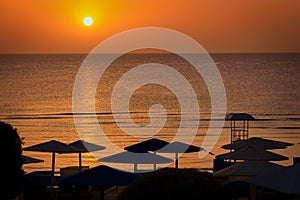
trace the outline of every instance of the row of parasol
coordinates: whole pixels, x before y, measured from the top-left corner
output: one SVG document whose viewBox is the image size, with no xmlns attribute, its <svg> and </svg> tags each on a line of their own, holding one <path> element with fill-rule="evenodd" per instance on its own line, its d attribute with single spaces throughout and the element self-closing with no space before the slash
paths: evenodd
<svg viewBox="0 0 300 200">
<path fill-rule="evenodd" d="M 213 173 L 214 177 L 225 179 L 229 182 L 242 181 L 249 183 L 253 185 L 260 186 L 284 193 L 291 194 L 300 194 L 300 190 L 299 186 L 300 182 L 300 164 L 294 164 L 290 166 L 283 166 L 271 161 L 279 161 L 288 160 L 288 157 L 272 152 L 269 150 L 284 149 L 293 145 L 292 143 L 277 141 L 255 137 L 235 142 L 222 146 L 222 148 L 230 150 L 231 152 L 215 156 L 218 159 L 231 160 L 235 161 L 233 165 L 217 171 Z"/>
<path fill-rule="evenodd" d="M 81 169 L 82 165 L 81 153 L 85 153 L 90 151 L 88 149 L 95 151 L 106 149 L 105 148 L 104 146 L 94 144 L 81 140 L 76 141 L 69 144 L 66 144 L 62 142 L 54 140 L 50 140 L 52 141 L 49 141 L 38 144 L 24 148 L 23 150 L 28 151 L 44 152 L 48 152 L 52 153 L 52 158 L 51 179 L 51 185 L 53 188 L 54 182 L 55 163 L 55 159 L 56 153 L 62 154 L 63 153 L 78 153 L 79 155 L 79 169 Z M 38 162 L 43 161 L 38 159 L 30 157 L 27 157 L 28 163 L 31 159 L 34 162 Z M 26 158 L 25 156 L 22 157 Z"/>
<path fill-rule="evenodd" d="M 186 153 L 203 151 L 203 148 L 179 142 L 168 142 L 157 138 L 153 138 L 148 140 L 126 147 L 123 152 L 101 158 L 99 161 L 103 162 L 120 163 L 130 163 L 134 165 L 134 172 L 138 172 L 137 165 L 140 164 L 153 164 L 154 170 L 156 169 L 156 164 L 169 163 L 173 162 L 174 160 L 169 158 L 158 155 L 156 153 L 175 153 L 175 167 L 178 168 L 178 155 L 182 153 Z M 79 153 L 79 169 L 82 167 L 81 154 L 86 152 L 103 150 L 106 147 L 99 145 L 95 144 L 81 140 L 68 144 L 63 143 L 55 140 L 50 141 L 38 144 L 24 148 L 25 151 L 29 151 L 48 152 L 52 153 L 52 187 L 54 184 L 55 158 L 56 153 L 62 154 L 63 153 Z"/>
</svg>

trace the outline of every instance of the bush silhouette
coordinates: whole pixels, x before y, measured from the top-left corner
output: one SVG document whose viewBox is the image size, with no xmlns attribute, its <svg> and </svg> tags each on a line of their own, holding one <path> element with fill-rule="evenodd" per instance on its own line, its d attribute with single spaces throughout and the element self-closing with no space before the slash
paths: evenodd
<svg viewBox="0 0 300 200">
<path fill-rule="evenodd" d="M 163 169 L 145 174 L 140 178 L 131 183 L 123 192 L 119 195 L 118 200 L 135 200 L 139 199 L 146 200 L 174 200 L 178 199 L 199 200 L 199 199 L 212 200 L 216 199 L 220 200 L 224 200 L 231 199 L 228 190 L 217 180 L 213 177 L 211 173 L 205 172 L 201 172 L 195 169 L 183 169 L 165 168 Z"/>
<path fill-rule="evenodd" d="M 21 190 L 21 185 L 23 173 L 22 166 L 23 161 L 22 158 L 22 141 L 19 136 L 17 130 L 11 126 L 11 125 L 0 121 L 0 148 L 1 158 L 0 173 L 2 185 L 0 188 L 1 199 L 15 199 L 18 194 Z"/>
</svg>

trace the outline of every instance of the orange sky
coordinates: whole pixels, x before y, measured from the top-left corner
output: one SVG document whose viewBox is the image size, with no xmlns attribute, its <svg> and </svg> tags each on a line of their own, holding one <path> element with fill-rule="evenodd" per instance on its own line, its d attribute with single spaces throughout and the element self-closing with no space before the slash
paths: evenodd
<svg viewBox="0 0 300 200">
<path fill-rule="evenodd" d="M 300 52 L 300 0 L 294 0 L 122 0 L 5 0 L 1 0 L 0 12 L 1 22 L 0 53 L 86 53 L 92 50 L 96 45 L 113 34 L 133 28 L 149 26 L 165 27 L 179 31 L 195 39 L 209 52 Z M 87 14 L 95 19 L 92 27 L 86 27 L 82 24 L 82 20 Z"/>
</svg>

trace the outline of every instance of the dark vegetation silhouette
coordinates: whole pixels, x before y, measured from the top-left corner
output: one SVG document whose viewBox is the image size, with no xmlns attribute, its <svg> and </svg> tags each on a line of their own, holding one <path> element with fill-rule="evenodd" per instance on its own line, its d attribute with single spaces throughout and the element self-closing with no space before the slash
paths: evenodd
<svg viewBox="0 0 300 200">
<path fill-rule="evenodd" d="M 163 168 L 163 169 L 145 174 L 140 178 L 134 181 L 119 195 L 118 200 L 136 200 L 140 199 L 145 200 L 175 200 L 180 199 L 197 200 L 201 199 L 210 200 L 227 200 L 231 199 L 229 191 L 225 186 L 212 176 L 212 174 L 208 172 L 201 172 L 195 169 L 183 169 L 167 168 Z"/>
<path fill-rule="evenodd" d="M 14 199 L 21 192 L 22 178 L 24 173 L 22 167 L 23 163 L 22 156 L 22 141 L 18 134 L 17 129 L 13 128 L 10 124 L 0 121 L 0 149 L 1 155 L 0 174 L 2 185 L 0 188 L 0 198 L 3 200 L 10 199 Z"/>
</svg>

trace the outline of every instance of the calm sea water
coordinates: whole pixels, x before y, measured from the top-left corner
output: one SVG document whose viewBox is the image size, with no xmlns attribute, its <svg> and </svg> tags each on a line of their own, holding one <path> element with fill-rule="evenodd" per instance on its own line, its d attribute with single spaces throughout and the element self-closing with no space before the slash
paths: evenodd
<svg viewBox="0 0 300 200">
<path fill-rule="evenodd" d="M 0 120 L 11 124 L 18 129 L 20 136 L 24 138 L 24 147 L 54 139 L 68 143 L 80 139 L 74 125 L 72 110 L 72 92 L 76 74 L 86 55 L 0 55 L 0 85 L 1 89 L 0 102 Z M 212 58 L 218 67 L 223 78 L 227 97 L 227 113 L 236 112 L 242 112 L 249 113 L 258 120 L 250 122 L 250 138 L 255 136 L 294 143 L 295 145 L 284 150 L 273 151 L 289 157 L 288 161 L 278 162 L 284 165 L 292 164 L 292 156 L 300 156 L 300 93 L 300 54 L 211 54 Z M 127 70 L 144 63 L 157 62 L 171 66 L 189 79 L 197 93 L 198 101 L 200 102 L 201 116 L 197 135 L 194 140 L 193 144 L 198 146 L 202 144 L 203 139 L 206 133 L 210 115 L 210 100 L 208 91 L 202 79 L 197 76 L 185 61 L 173 55 L 165 54 L 131 54 L 120 58 L 112 64 L 100 81 L 97 89 L 95 105 L 99 122 L 108 137 L 117 145 L 122 148 L 136 142 L 144 140 L 146 135 L 141 134 L 144 138 L 133 137 L 125 134 L 116 126 L 111 115 L 110 104 L 111 91 L 118 80 Z M 134 94 L 130 106 L 133 119 L 137 124 L 144 125 L 149 123 L 148 109 L 152 104 L 157 103 L 164 105 L 169 115 L 165 126 L 155 137 L 170 141 L 175 135 L 179 125 L 180 117 L 180 107 L 174 95 L 164 87 L 153 84 L 138 89 Z M 212 167 L 214 156 L 209 154 L 203 159 L 199 159 L 197 153 L 191 153 L 182 155 L 179 161 L 179 167 L 185 167 L 208 168 Z M 51 153 L 24 152 L 23 154 L 46 160 L 44 163 L 34 164 L 28 164 L 24 166 L 25 171 L 40 170 L 49 170 L 51 166 Z M 225 121 L 225 126 L 217 145 L 211 150 L 216 154 L 227 152 L 219 147 L 230 142 L 230 123 Z M 56 169 L 72 165 L 77 165 L 78 159 L 76 154 L 62 154 L 57 156 L 56 163 Z M 83 165 L 95 166 L 100 163 L 89 153 L 83 155 Z M 96 124 L 86 124 L 87 130 Z"/>
</svg>

